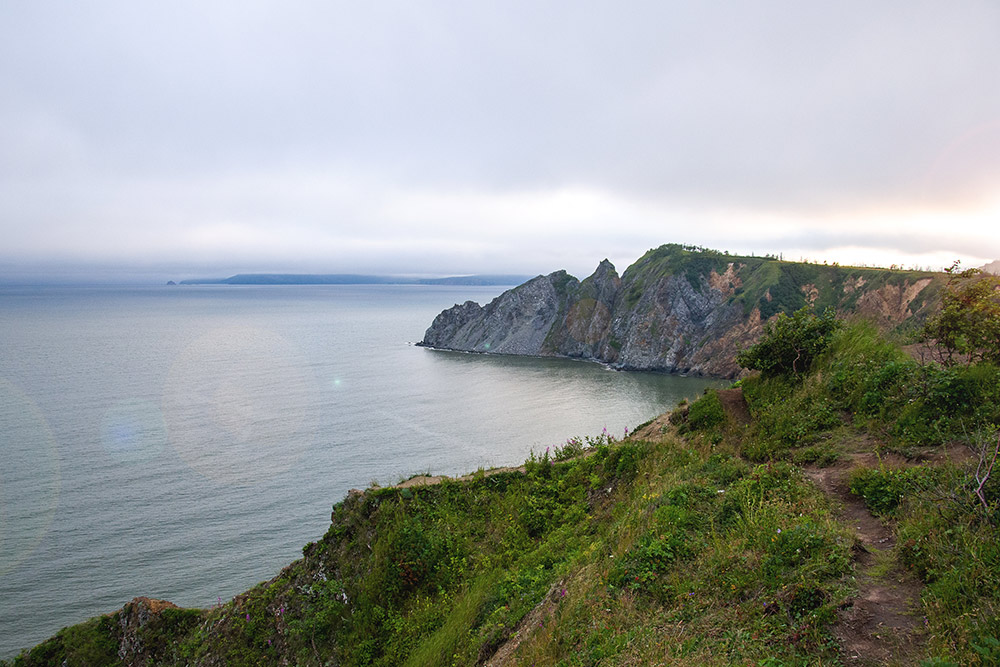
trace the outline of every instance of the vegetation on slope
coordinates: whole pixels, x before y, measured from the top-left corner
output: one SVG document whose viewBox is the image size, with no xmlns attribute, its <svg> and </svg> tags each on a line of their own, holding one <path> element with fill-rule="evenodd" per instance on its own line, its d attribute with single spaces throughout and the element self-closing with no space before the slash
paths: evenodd
<svg viewBox="0 0 1000 667">
<path fill-rule="evenodd" d="M 909 307 L 921 322 L 926 316 L 925 306 L 937 302 L 940 290 L 940 275 L 928 271 L 858 267 L 787 261 L 774 256 L 743 256 L 705 248 L 672 244 L 666 244 L 649 251 L 626 270 L 622 280 L 627 289 L 626 298 L 630 308 L 634 307 L 645 290 L 662 278 L 673 275 L 684 275 L 694 290 L 702 290 L 710 273 L 724 274 L 731 263 L 737 266 L 741 284 L 730 298 L 732 302 L 741 304 L 747 314 L 757 307 L 764 321 L 779 313 L 791 314 L 807 305 L 819 312 L 831 307 L 841 312 L 853 312 L 861 295 L 888 286 L 900 288 L 923 279 L 931 279 L 928 288 L 917 293 Z M 816 291 L 806 290 L 807 285 Z"/>
<path fill-rule="evenodd" d="M 737 390 L 710 391 L 699 400 L 637 431 L 642 437 L 580 439 L 527 461 L 523 470 L 476 474 L 471 481 L 357 492 L 335 506 L 329 532 L 277 577 L 212 610 L 165 610 L 133 628 L 127 610 L 66 629 L 13 661 L 14 665 L 96 664 L 583 665 L 795 665 L 844 664 L 844 617 L 874 579 L 889 588 L 908 576 L 920 592 L 905 643 L 889 647 L 896 664 L 953 665 L 1000 664 L 1000 471 L 992 472 L 1000 442 L 1000 368 L 988 361 L 943 366 L 919 364 L 864 322 L 836 324 L 804 311 L 773 327 L 745 361 L 766 360 L 762 350 L 809 349 L 809 365 L 797 354 L 789 367 L 745 378 Z M 860 565 L 865 544 L 814 475 L 820 465 L 848 467 L 850 492 L 891 526 L 896 539 L 875 567 Z M 745 397 L 749 422 L 733 410 L 733 399 Z"/>
</svg>

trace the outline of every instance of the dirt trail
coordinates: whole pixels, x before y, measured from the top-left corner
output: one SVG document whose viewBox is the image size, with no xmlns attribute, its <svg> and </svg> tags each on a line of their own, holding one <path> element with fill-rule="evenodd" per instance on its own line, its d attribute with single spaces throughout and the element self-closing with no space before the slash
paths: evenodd
<svg viewBox="0 0 1000 667">
<path fill-rule="evenodd" d="M 925 640 L 923 634 L 923 619 L 919 614 L 922 585 L 909 573 L 901 569 L 889 552 L 896 544 L 891 528 L 870 514 L 863 501 L 849 491 L 847 479 L 849 470 L 858 465 L 875 466 L 880 462 L 874 454 L 852 454 L 848 459 L 832 467 L 804 469 L 805 474 L 838 504 L 838 517 L 855 530 L 857 538 L 854 549 L 858 594 L 850 606 L 839 611 L 839 622 L 832 628 L 841 646 L 842 658 L 846 664 L 867 665 L 908 665 L 917 664 Z M 904 461 L 888 461 L 884 456 L 882 462 L 891 465 L 902 465 Z"/>
</svg>

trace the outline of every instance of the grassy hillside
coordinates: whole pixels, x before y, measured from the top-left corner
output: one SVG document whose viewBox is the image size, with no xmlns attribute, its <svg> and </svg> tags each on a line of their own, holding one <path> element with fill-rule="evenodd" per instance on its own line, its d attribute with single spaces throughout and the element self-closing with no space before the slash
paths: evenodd
<svg viewBox="0 0 1000 667">
<path fill-rule="evenodd" d="M 930 288 L 920 292 L 909 306 L 918 323 L 926 317 L 925 306 L 937 301 L 943 281 L 941 273 L 911 270 L 856 267 L 786 261 L 773 257 L 755 257 L 736 255 L 709 249 L 667 244 L 649 251 L 626 270 L 622 278 L 627 290 L 627 297 L 633 305 L 650 285 L 667 276 L 683 274 L 695 290 L 703 289 L 706 276 L 712 273 L 725 274 L 730 264 L 734 265 L 740 283 L 730 299 L 742 305 L 748 314 L 756 306 L 765 320 L 778 313 L 790 314 L 805 306 L 812 306 L 818 310 L 833 307 L 843 312 L 854 312 L 860 296 L 888 286 L 900 288 L 923 279 L 931 279 Z"/>
<path fill-rule="evenodd" d="M 378 489 L 351 495 L 334 507 L 329 532 L 275 578 L 212 610 L 141 610 L 137 606 L 65 630 L 13 661 L 15 665 L 105 664 L 500 665 L 675 665 L 1000 664 L 1000 470 L 983 481 L 1000 425 L 1000 368 L 987 364 L 946 368 L 920 365 L 865 323 L 838 328 L 807 372 L 750 376 L 734 389 L 712 392 L 620 440 L 603 434 L 530 458 L 522 468 L 431 485 Z"/>
</svg>

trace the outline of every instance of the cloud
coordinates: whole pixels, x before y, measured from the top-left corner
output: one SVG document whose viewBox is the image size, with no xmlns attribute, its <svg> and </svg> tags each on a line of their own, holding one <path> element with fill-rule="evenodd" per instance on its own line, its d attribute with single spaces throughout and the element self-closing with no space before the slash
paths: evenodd
<svg viewBox="0 0 1000 667">
<path fill-rule="evenodd" d="M 111 0 L 71 5 L 40 0 L 0 7 L 0 225 L 5 239 L 0 262 L 159 263 L 321 270 L 544 271 L 567 265 L 584 272 L 607 254 L 622 268 L 649 247 L 676 240 L 738 251 L 834 253 L 856 246 L 866 256 L 922 258 L 952 254 L 985 260 L 999 255 L 989 221 L 995 220 L 1000 164 L 999 7 L 990 2 L 817 5 L 775 0 L 756 4 L 647 2 L 465 3 L 228 2 L 157 5 Z"/>
</svg>

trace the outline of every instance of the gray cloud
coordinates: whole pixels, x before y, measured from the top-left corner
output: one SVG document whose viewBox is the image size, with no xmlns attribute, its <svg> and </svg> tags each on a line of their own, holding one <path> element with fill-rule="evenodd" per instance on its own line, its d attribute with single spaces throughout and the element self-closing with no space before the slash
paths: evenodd
<svg viewBox="0 0 1000 667">
<path fill-rule="evenodd" d="M 773 1 L 752 4 L 659 2 L 507 3 L 183 2 L 152 4 L 112 0 L 69 4 L 40 0 L 0 6 L 0 220 L 3 265 L 94 263 L 303 270 L 544 271 L 566 265 L 583 274 L 607 254 L 623 267 L 649 247 L 675 240 L 725 248 L 830 253 L 855 244 L 887 262 L 922 261 L 949 253 L 984 260 L 1000 254 L 988 217 L 1000 213 L 1000 33 L 1000 6 L 987 2 L 838 3 L 833 6 Z M 946 234 L 906 220 L 927 212 L 954 221 Z"/>
</svg>

